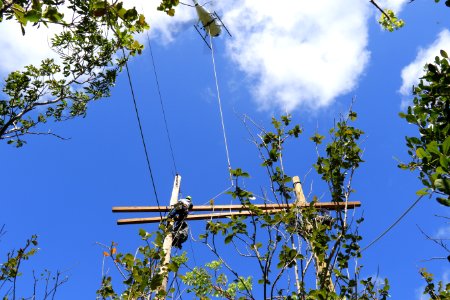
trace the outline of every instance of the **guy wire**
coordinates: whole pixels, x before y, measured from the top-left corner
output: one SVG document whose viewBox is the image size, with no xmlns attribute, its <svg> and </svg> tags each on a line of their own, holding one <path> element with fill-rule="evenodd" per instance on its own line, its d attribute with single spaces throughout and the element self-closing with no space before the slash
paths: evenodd
<svg viewBox="0 0 450 300">
<path fill-rule="evenodd" d="M 216 67 L 214 56 L 214 53 L 212 39 L 211 35 L 209 34 L 210 39 L 211 53 L 214 73 L 216 86 L 217 94 L 218 101 L 220 114 L 223 133 L 224 140 L 227 159 L 228 164 L 228 168 L 231 184 L 233 187 L 234 185 L 232 175 L 231 171 L 232 171 L 230 160 L 230 156 L 229 153 L 227 140 L 225 127 L 222 109 L 219 87 L 217 76 Z"/>
</svg>

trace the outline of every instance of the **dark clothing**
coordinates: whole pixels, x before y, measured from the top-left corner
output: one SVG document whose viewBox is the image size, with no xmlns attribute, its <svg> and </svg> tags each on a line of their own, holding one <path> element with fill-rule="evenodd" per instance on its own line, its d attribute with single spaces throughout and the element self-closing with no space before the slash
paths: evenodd
<svg viewBox="0 0 450 300">
<path fill-rule="evenodd" d="M 193 205 L 189 200 L 185 199 L 181 199 L 175 204 L 167 216 L 168 221 L 173 219 L 174 223 L 172 231 L 173 239 L 172 246 L 181 249 L 183 243 L 187 240 L 188 236 L 188 224 L 184 221 Z"/>
<path fill-rule="evenodd" d="M 172 219 L 175 221 L 182 221 L 185 219 L 189 212 L 189 207 L 188 207 L 181 202 L 177 202 L 169 213 L 167 217 L 168 219 Z"/>
<path fill-rule="evenodd" d="M 183 221 L 182 221 L 175 223 L 172 234 L 173 234 L 173 239 L 172 246 L 177 248 L 182 249 L 182 244 L 186 241 L 188 237 L 188 233 L 189 229 L 187 223 Z"/>
</svg>

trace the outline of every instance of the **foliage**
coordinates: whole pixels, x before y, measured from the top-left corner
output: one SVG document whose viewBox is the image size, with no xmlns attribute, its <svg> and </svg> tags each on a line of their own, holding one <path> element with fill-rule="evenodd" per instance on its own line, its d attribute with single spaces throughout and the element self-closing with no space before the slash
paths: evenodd
<svg viewBox="0 0 450 300">
<path fill-rule="evenodd" d="M 423 293 L 424 295 L 428 295 L 434 300 L 440 300 L 449 299 L 450 297 L 450 283 L 445 283 L 445 285 L 442 281 L 438 282 L 437 287 L 436 286 L 433 279 L 433 274 L 427 273 L 426 269 L 422 269 L 421 268 L 420 273 L 422 277 L 425 281 L 427 285 L 426 286 Z"/>
<path fill-rule="evenodd" d="M 385 9 L 379 6 L 377 2 L 374 0 L 370 0 L 370 2 L 381 14 L 379 19 L 378 22 L 382 27 L 382 28 L 391 32 L 392 32 L 401 28 L 404 26 L 404 21 L 396 16 L 395 12 L 389 9 Z"/>
<path fill-rule="evenodd" d="M 60 121 L 86 115 L 87 104 L 91 101 L 109 96 L 111 87 L 113 87 L 118 74 L 130 55 L 141 53 L 143 46 L 132 36 L 149 28 L 144 16 L 138 13 L 135 8 L 126 9 L 120 1 L 82 0 L 59 1 L 55 0 L 20 0 L 18 1 L 0 1 L 0 22 L 17 20 L 25 35 L 25 27 L 31 23 L 35 26 L 57 26 L 61 31 L 51 39 L 51 48 L 59 55 L 59 60 L 44 59 L 39 66 L 27 66 L 23 71 L 14 71 L 7 76 L 0 98 L 0 138 L 19 147 L 25 143 L 23 136 L 29 134 L 56 134 L 34 130 L 49 120 Z"/>
<path fill-rule="evenodd" d="M 18 292 L 20 292 L 17 288 L 18 279 L 22 276 L 20 269 L 24 262 L 28 260 L 37 253 L 38 249 L 37 247 L 38 243 L 37 236 L 33 235 L 30 239 L 27 239 L 25 245 L 17 250 L 11 250 L 6 255 L 6 261 L 0 264 L 0 293 L 3 294 L 2 299 L 16 299 Z M 37 277 L 33 270 L 34 287 L 32 295 L 27 299 L 35 299 L 40 295 L 43 300 L 52 298 L 53 299 L 60 285 L 64 284 L 68 280 L 67 277 L 60 279 L 61 273 L 59 271 L 53 276 L 50 271 L 46 270 Z M 44 287 L 41 293 L 39 293 L 38 282 L 40 281 L 45 281 Z M 0 236 L 4 234 L 3 227 L 0 230 Z"/>
<path fill-rule="evenodd" d="M 97 291 L 97 295 L 103 299 L 148 299 L 148 297 L 156 296 L 161 297 L 165 296 L 165 291 L 159 290 L 164 276 L 168 273 L 172 273 L 177 274 L 179 267 L 187 261 L 186 252 L 178 256 L 173 256 L 171 261 L 165 270 L 161 264 L 165 254 L 162 249 L 164 236 L 169 232 L 161 225 L 159 230 L 153 233 L 149 233 L 142 229 L 138 232 L 145 244 L 137 249 L 135 254 L 129 253 L 121 253 L 117 252 L 117 244 L 112 242 L 110 246 L 104 246 L 108 249 L 103 253 L 104 259 L 109 258 L 121 275 L 123 280 L 123 285 L 119 287 L 120 292 L 116 292 L 113 287 L 112 278 L 107 274 L 103 275 L 101 287 Z M 153 238 L 151 242 L 148 241 Z"/>
<path fill-rule="evenodd" d="M 5 295 L 11 294 L 13 298 L 15 298 L 17 277 L 22 275 L 19 270 L 20 266 L 23 261 L 27 260 L 37 252 L 37 248 L 35 247 L 38 243 L 37 240 L 37 236 L 33 235 L 30 239 L 27 240 L 25 246 L 16 250 L 18 251 L 13 250 L 7 253 L 7 257 L 6 262 L 1 264 L 0 272 L 0 278 L 1 288 L 7 282 L 12 283 L 12 289 L 7 289 L 7 294 Z"/>
<path fill-rule="evenodd" d="M 241 293 L 246 290 L 251 290 L 252 284 L 252 276 L 245 278 L 241 276 L 236 280 L 230 283 L 226 274 L 218 271 L 222 268 L 222 264 L 220 260 L 205 264 L 206 268 L 201 267 L 197 267 L 183 275 L 180 276 L 183 282 L 187 285 L 193 287 L 187 290 L 189 292 L 194 292 L 196 296 L 202 299 L 211 299 L 207 296 L 210 296 L 228 299 L 235 299 L 238 292 Z M 208 273 L 213 270 L 216 280 L 213 284 L 212 280 L 212 276 Z"/>
<path fill-rule="evenodd" d="M 434 193 L 438 195 L 437 201 L 444 206 L 450 206 L 450 177 L 449 172 L 450 160 L 450 69 L 448 55 L 444 50 L 440 51 L 441 56 L 436 56 L 434 63 L 427 64 L 425 67 L 425 74 L 421 79 L 417 87 L 414 87 L 413 92 L 414 96 L 413 105 L 409 106 L 406 113 L 400 113 L 400 116 L 409 123 L 416 126 L 421 137 L 413 136 L 406 137 L 406 144 L 412 161 L 407 164 L 403 163 L 398 166 L 403 169 L 419 170 L 419 178 L 425 188 L 417 192 L 421 194 Z"/>
<path fill-rule="evenodd" d="M 353 173 L 363 161 L 361 158 L 362 152 L 357 143 L 363 132 L 356 128 L 349 126 L 348 121 L 352 121 L 356 120 L 357 114 L 351 111 L 348 116 L 349 120 L 341 120 L 336 124 L 336 128 L 332 128 L 329 132 L 333 140 L 326 146 L 326 156 L 318 158 L 317 162 L 314 166 L 319 175 L 321 175 L 323 180 L 329 184 L 332 200 L 336 202 L 341 202 L 348 199 L 352 190 L 345 188 L 351 184 L 345 180 L 351 180 Z M 317 145 L 321 144 L 322 138 L 316 134 L 311 140 Z"/>
<path fill-rule="evenodd" d="M 173 16 L 175 15 L 175 11 L 174 7 L 178 5 L 179 4 L 179 0 L 162 0 L 160 4 L 157 8 L 158 10 L 166 12 L 169 16 Z"/>
<path fill-rule="evenodd" d="M 391 10 L 387 9 L 388 10 L 384 10 L 380 17 L 378 21 L 379 23 L 384 29 L 389 31 L 390 32 L 394 32 L 392 31 L 397 30 L 403 27 L 405 23 L 404 22 L 403 20 L 398 18 L 395 13 Z"/>
</svg>

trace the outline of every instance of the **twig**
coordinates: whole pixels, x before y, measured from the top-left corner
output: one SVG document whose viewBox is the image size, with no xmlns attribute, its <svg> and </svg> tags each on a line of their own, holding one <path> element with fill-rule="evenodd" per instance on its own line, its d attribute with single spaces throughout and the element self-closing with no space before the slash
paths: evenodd
<svg viewBox="0 0 450 300">
<path fill-rule="evenodd" d="M 388 14 L 373 0 L 368 1 L 373 4 L 390 22 L 392 22 L 392 21 Z"/>
<path fill-rule="evenodd" d="M 427 239 L 432 241 L 434 242 L 443 248 L 449 253 L 450 253 L 450 251 L 446 245 L 444 244 L 443 239 L 441 239 L 433 238 L 428 235 L 416 224 L 416 225 L 421 232 Z"/>
</svg>

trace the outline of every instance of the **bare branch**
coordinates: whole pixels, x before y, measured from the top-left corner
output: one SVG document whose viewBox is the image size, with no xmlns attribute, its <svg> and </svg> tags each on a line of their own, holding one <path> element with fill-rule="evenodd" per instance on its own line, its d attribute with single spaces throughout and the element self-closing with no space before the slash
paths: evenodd
<svg viewBox="0 0 450 300">
<path fill-rule="evenodd" d="M 433 238 L 431 237 L 422 230 L 419 225 L 416 224 L 416 225 L 420 231 L 428 240 L 432 241 L 443 248 L 443 249 L 447 251 L 447 253 L 450 253 L 450 251 L 446 244 L 443 241 L 444 239 Z"/>
</svg>

